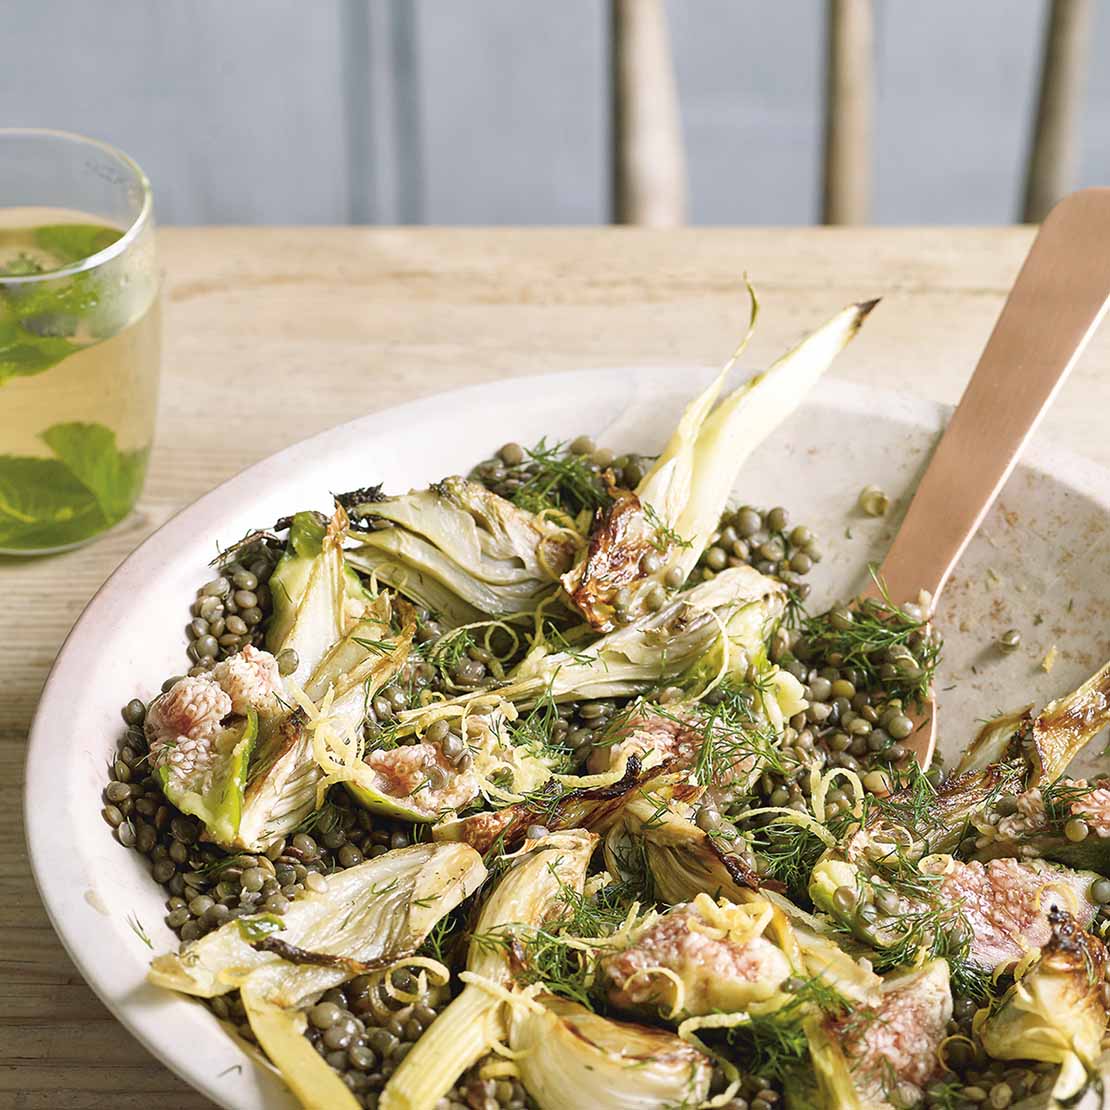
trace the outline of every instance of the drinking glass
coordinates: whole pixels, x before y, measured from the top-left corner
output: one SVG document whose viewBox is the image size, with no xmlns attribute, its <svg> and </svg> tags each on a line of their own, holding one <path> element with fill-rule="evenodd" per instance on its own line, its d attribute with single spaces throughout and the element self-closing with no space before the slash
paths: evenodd
<svg viewBox="0 0 1110 1110">
<path fill-rule="evenodd" d="M 160 355 L 159 273 L 156 261 L 151 189 L 145 174 L 128 156 L 104 143 L 60 131 L 0 128 L 0 553 L 29 555 L 56 552 L 82 544 L 119 523 L 130 513 L 143 486 L 155 423 Z"/>
</svg>

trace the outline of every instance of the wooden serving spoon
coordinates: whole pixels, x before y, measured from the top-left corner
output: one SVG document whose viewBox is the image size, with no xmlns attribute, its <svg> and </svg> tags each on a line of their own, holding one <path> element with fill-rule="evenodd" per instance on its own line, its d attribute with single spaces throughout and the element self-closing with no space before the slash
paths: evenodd
<svg viewBox="0 0 1110 1110">
<path fill-rule="evenodd" d="M 878 572 L 890 599 L 897 604 L 916 602 L 922 589 L 931 595 L 931 615 L 950 574 L 1013 469 L 1025 445 L 1103 317 L 1110 297 L 1110 188 L 1092 188 L 1069 195 L 1050 212 L 1039 231 L 974 372 L 918 486 L 897 535 Z M 937 726 L 937 703 L 933 692 L 915 716 L 916 730 L 902 743 L 912 751 L 922 769 L 927 769 L 934 754 Z M 873 584 L 862 596 L 877 597 L 880 590 Z"/>
</svg>

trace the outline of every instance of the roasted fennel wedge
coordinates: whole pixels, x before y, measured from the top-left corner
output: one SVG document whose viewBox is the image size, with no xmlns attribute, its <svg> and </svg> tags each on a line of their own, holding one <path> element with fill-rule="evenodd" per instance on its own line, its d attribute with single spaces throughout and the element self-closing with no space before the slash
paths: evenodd
<svg viewBox="0 0 1110 1110">
<path fill-rule="evenodd" d="M 347 524 L 346 515 L 340 508 L 329 522 L 313 512 L 299 512 L 291 519 L 285 550 L 270 578 L 273 612 L 267 626 L 266 647 L 274 655 L 286 650 L 296 652 L 297 666 L 288 677 L 292 683 L 306 683 L 330 648 L 342 636 L 345 621 L 344 602 L 348 585 L 342 548 Z"/>
<path fill-rule="evenodd" d="M 247 975 L 240 985 L 241 998 L 254 1035 L 304 1106 L 320 1110 L 359 1105 L 335 1074 L 303 1038 L 306 1022 L 304 1009 L 311 1000 L 354 975 L 390 967 L 399 960 L 407 959 L 436 923 L 475 890 L 485 876 L 484 866 L 474 855 L 432 852 L 400 905 L 395 898 L 391 913 L 399 920 L 385 924 L 380 914 L 376 922 L 365 920 L 361 952 L 357 943 L 346 946 L 344 954 L 329 960 L 330 953 L 283 946 L 278 949 L 283 962 L 259 968 Z M 369 891 L 368 902 L 380 901 L 388 893 L 383 887 Z M 389 884 L 404 887 L 406 883 L 393 879 Z M 379 955 L 372 954 L 376 945 L 382 948 Z M 277 945 L 276 933 L 271 943 Z"/>
<path fill-rule="evenodd" d="M 304 1039 L 304 1008 L 322 992 L 358 974 L 387 968 L 412 955 L 438 921 L 478 888 L 487 873 L 479 855 L 467 846 L 423 844 L 390 852 L 330 877 L 325 892 L 302 894 L 281 917 L 266 914 L 234 920 L 177 953 L 154 958 L 147 978 L 155 985 L 208 999 L 238 988 L 254 1035 L 303 1105 L 314 1110 L 358 1105 L 333 1071 Z"/>
<path fill-rule="evenodd" d="M 509 1048 L 516 1054 L 521 1079 L 540 1110 L 573 1110 L 586 1104 L 599 1110 L 664 1110 L 675 1106 L 700 1106 L 708 1096 L 712 1070 L 712 1058 L 673 1034 L 660 1029 L 605 1018 L 568 999 L 542 994 L 512 1007 L 509 1025 Z"/>
<path fill-rule="evenodd" d="M 538 643 L 495 691 L 497 698 L 527 708 L 543 697 L 555 701 L 633 696 L 683 674 L 698 663 L 719 641 L 748 640 L 753 623 L 761 629 L 769 629 L 785 608 L 786 594 L 783 584 L 743 565 L 727 570 L 676 597 L 657 612 L 648 614 L 578 650 L 551 651 L 544 643 Z M 460 708 L 479 699 L 490 700 L 490 692 L 462 695 L 430 707 L 402 713 L 401 720 L 408 729 L 424 728 L 439 716 L 457 715 Z"/>
<path fill-rule="evenodd" d="M 1108 1022 L 1105 987 L 1108 951 L 1099 939 L 1084 932 L 1066 912 L 1054 911 L 1050 918 L 1052 937 L 1042 948 L 1038 959 L 1022 974 L 994 1008 L 980 1011 L 976 1018 L 976 1030 L 987 1053 L 998 1059 L 1029 1059 L 1061 1064 L 1053 1095 L 1059 1099 L 1069 1099 L 1081 1093 L 1094 1071 Z"/>
<path fill-rule="evenodd" d="M 411 954 L 438 920 L 477 888 L 486 874 L 480 856 L 467 845 L 425 843 L 388 853 L 328 877 L 326 891 L 318 893 L 307 891 L 298 897 L 279 918 L 266 914 L 231 921 L 176 953 L 154 957 L 147 979 L 155 985 L 206 999 L 224 994 L 240 985 L 248 973 L 265 966 L 282 966 L 292 976 L 300 970 L 281 955 L 293 949 L 333 958 L 331 965 L 316 969 L 333 976 L 342 972 L 336 983 L 360 971 L 359 965 Z"/>
<path fill-rule="evenodd" d="M 576 829 L 531 842 L 497 883 L 482 908 L 471 935 L 465 970 L 460 977 L 466 986 L 430 1026 L 390 1079 L 379 1103 L 381 1110 L 432 1110 L 465 1070 L 508 1035 L 509 1010 L 513 1004 L 511 964 L 509 950 L 514 934 L 540 925 L 563 908 L 567 891 L 581 893 L 586 871 L 598 838 L 589 833 Z"/>
<path fill-rule="evenodd" d="M 743 858 L 731 852 L 689 819 L 689 800 L 699 797 L 702 788 L 685 786 L 643 792 L 627 802 L 607 834 L 604 845 L 606 865 L 611 874 L 623 880 L 635 879 L 644 870 L 654 896 L 661 902 L 670 905 L 692 901 L 701 891 L 742 903 L 759 886 L 758 877 Z"/>
<path fill-rule="evenodd" d="M 351 563 L 404 593 L 411 589 L 417 601 L 431 600 L 425 582 L 432 580 L 461 603 L 460 607 L 440 597 L 441 605 L 456 622 L 474 612 L 496 617 L 534 611 L 542 598 L 554 594 L 559 577 L 570 566 L 580 541 L 575 532 L 527 511 L 471 480 L 449 476 L 431 487 L 398 497 L 351 504 L 351 514 L 377 524 L 371 531 L 351 531 Z"/>
<path fill-rule="evenodd" d="M 417 605 L 436 614 L 444 626 L 451 629 L 475 624 L 487 619 L 482 611 L 464 601 L 434 576 L 383 552 L 358 546 L 348 548 L 345 555 L 348 565 L 366 576 L 377 585 L 386 586 Z"/>
<path fill-rule="evenodd" d="M 848 306 L 763 373 L 753 377 L 714 409 L 714 404 L 740 350 L 703 394 L 690 403 L 666 448 L 634 491 L 616 491 L 612 506 L 596 515 L 586 550 L 562 580 L 566 594 L 595 630 L 606 632 L 642 615 L 671 582 L 682 583 L 696 564 L 724 509 L 740 467 L 754 449 L 797 409 L 811 388 L 857 331 L 877 301 Z"/>
<path fill-rule="evenodd" d="M 1110 663 L 1107 663 L 1077 689 L 1048 703 L 1040 712 L 1034 715 L 1031 706 L 994 718 L 986 723 L 956 769 L 960 773 L 1018 759 L 1029 765 L 1025 785 L 1035 788 L 1058 779 L 1086 746 L 1110 724 Z"/>
<path fill-rule="evenodd" d="M 342 548 L 348 518 L 340 508 L 329 522 L 314 512 L 299 512 L 291 518 L 285 550 L 271 576 L 270 585 L 274 609 L 267 626 L 266 642 L 269 652 L 296 660 L 293 668 L 283 679 L 282 711 L 262 721 L 250 768 L 235 845 L 252 850 L 262 849 L 297 826 L 313 810 L 319 773 L 305 750 L 303 722 L 297 718 L 289 692 L 305 683 L 322 697 L 327 685 L 340 679 L 340 672 L 323 664 L 343 635 L 347 623 L 346 604 L 348 590 L 361 592 L 361 585 L 349 583 Z"/>
</svg>

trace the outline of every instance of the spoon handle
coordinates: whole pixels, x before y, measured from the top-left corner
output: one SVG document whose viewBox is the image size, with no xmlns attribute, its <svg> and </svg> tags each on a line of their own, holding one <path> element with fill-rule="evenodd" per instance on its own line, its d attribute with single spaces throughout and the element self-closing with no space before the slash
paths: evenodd
<svg viewBox="0 0 1110 1110">
<path fill-rule="evenodd" d="M 921 481 L 879 573 L 895 603 L 914 601 L 922 588 L 932 593 L 934 605 L 950 574 L 1013 469 L 1025 445 L 1103 317 L 1110 297 L 1110 188 L 1092 188 L 1069 195 L 1052 210 L 1041 227 L 974 372 Z"/>
</svg>

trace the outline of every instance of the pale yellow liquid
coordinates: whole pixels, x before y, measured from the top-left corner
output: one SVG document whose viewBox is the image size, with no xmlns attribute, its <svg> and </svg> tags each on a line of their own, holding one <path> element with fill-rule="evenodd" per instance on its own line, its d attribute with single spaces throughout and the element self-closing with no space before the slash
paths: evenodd
<svg viewBox="0 0 1110 1110">
<path fill-rule="evenodd" d="M 26 376 L 0 374 L 0 457 L 51 458 L 51 449 L 41 437 L 46 428 L 77 423 L 100 425 L 114 433 L 117 449 L 127 453 L 148 452 L 154 432 L 160 351 L 160 321 L 157 274 L 152 242 L 149 238 L 98 269 L 77 276 L 91 292 L 88 311 L 58 313 L 64 339 L 76 349 L 46 369 Z M 76 224 L 105 226 L 104 221 L 80 212 L 56 209 L 0 208 L 0 298 L 21 296 L 21 287 L 3 285 L 6 267 L 34 265 L 50 271 L 73 263 L 53 256 L 36 241 L 35 229 L 48 225 Z M 50 542 L 50 529 L 28 523 L 25 543 L 19 533 L 17 514 L 29 515 L 19 501 L 4 514 L 2 470 L 0 473 L 0 551 L 40 551 L 75 545 L 88 536 L 76 537 L 72 525 L 57 544 Z M 89 518 L 89 536 L 118 521 L 108 518 L 97 522 Z M 42 286 L 38 298 L 49 305 L 52 286 Z M 59 278 L 59 290 L 74 290 L 65 278 Z M 49 311 L 43 317 L 48 334 L 53 334 Z M 0 324 L 6 306 L 0 302 Z M 0 367 L 4 366 L 0 342 Z"/>
</svg>

